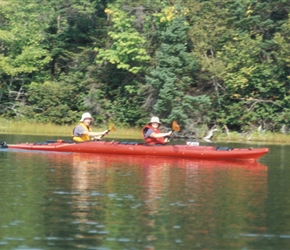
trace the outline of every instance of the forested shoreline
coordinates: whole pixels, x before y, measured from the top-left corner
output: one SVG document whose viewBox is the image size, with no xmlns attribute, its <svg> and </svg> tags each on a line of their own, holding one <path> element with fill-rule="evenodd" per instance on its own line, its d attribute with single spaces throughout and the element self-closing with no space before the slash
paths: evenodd
<svg viewBox="0 0 290 250">
<path fill-rule="evenodd" d="M 200 126 L 215 127 L 229 131 L 243 132 L 261 130 L 276 132 L 287 132 L 290 119 L 290 20 L 289 15 L 290 3 L 284 0 L 268 1 L 246 0 L 174 1 L 73 0 L 5 0 L 0 2 L 0 109 L 2 118 L 59 124 L 75 124 L 80 118 L 82 112 L 90 111 L 95 119 L 95 124 L 105 125 L 112 121 L 120 126 L 139 127 L 148 122 L 150 116 L 157 115 L 168 128 L 174 119 L 189 132 Z"/>
</svg>

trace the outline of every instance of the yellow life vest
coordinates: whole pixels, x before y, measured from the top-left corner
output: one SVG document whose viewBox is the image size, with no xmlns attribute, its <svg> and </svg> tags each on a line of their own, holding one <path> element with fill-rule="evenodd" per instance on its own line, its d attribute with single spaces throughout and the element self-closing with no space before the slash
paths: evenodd
<svg viewBox="0 0 290 250">
<path fill-rule="evenodd" d="M 86 131 L 90 132 L 91 130 L 91 128 L 86 126 L 84 123 L 79 123 L 78 125 L 77 124 L 73 130 L 73 135 L 72 140 L 76 142 L 81 142 L 88 141 L 90 140 L 90 136 L 86 134 L 82 134 L 81 136 L 74 136 L 74 132 L 75 128 L 79 125 L 81 125 Z"/>
</svg>

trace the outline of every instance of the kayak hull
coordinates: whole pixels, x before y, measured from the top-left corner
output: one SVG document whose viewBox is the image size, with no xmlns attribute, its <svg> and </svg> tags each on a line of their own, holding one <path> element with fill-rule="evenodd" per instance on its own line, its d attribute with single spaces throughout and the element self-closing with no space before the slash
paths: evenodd
<svg viewBox="0 0 290 250">
<path fill-rule="evenodd" d="M 91 141 L 93 142 L 75 143 L 58 142 L 46 143 L 21 143 L 8 145 L 8 148 L 23 150 L 38 150 L 43 151 L 66 152 L 88 153 L 99 154 L 140 155 L 174 157 L 178 157 L 195 159 L 218 160 L 238 160 L 257 161 L 259 158 L 268 153 L 269 149 L 267 148 L 230 148 L 224 147 L 202 146 L 180 145 L 147 146 L 147 145 L 136 143 L 126 143 L 102 141 Z"/>
</svg>

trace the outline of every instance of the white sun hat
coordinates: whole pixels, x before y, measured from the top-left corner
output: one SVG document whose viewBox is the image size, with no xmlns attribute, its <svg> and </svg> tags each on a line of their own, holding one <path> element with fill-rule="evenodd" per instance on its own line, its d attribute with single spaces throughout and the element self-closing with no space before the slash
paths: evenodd
<svg viewBox="0 0 290 250">
<path fill-rule="evenodd" d="M 161 125 L 161 123 L 158 117 L 152 117 L 149 123 L 147 124 L 153 123 L 157 123 Z"/>
<path fill-rule="evenodd" d="M 80 122 L 82 122 L 86 119 L 90 119 L 93 120 L 93 119 L 90 113 L 86 112 L 87 113 L 83 113 L 81 118 Z"/>
</svg>

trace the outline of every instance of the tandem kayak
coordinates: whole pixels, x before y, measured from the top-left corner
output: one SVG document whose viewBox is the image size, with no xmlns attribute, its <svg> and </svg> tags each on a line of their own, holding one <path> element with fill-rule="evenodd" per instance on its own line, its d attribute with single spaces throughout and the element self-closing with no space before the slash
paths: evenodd
<svg viewBox="0 0 290 250">
<path fill-rule="evenodd" d="M 101 154 L 135 155 L 141 155 L 171 157 L 179 157 L 193 159 L 218 160 L 230 160 L 257 161 L 259 158 L 268 153 L 269 149 L 267 148 L 240 148 L 220 147 L 210 146 L 182 145 L 159 145 L 149 146 L 142 143 L 131 142 L 101 141 L 92 141 L 80 143 L 69 142 L 67 141 L 58 140 L 54 141 L 48 141 L 37 143 L 23 143 L 7 145 L 8 148 L 22 150 L 38 150 L 43 151 L 66 152 Z"/>
</svg>

